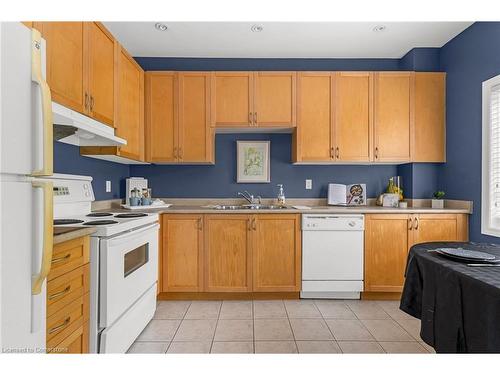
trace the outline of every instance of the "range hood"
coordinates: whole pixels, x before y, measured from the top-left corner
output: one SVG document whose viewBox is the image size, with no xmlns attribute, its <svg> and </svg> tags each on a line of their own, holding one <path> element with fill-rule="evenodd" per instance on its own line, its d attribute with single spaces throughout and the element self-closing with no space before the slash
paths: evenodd
<svg viewBox="0 0 500 375">
<path fill-rule="evenodd" d="M 126 140 L 115 136 L 113 128 L 54 102 L 52 102 L 53 119 L 54 129 L 54 139 L 61 142 L 77 146 L 122 146 L 127 144 Z"/>
</svg>

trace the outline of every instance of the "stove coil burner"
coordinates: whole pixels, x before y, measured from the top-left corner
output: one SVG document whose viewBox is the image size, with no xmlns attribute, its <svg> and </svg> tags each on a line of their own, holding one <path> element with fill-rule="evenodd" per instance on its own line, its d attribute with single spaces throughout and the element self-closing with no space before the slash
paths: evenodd
<svg viewBox="0 0 500 375">
<path fill-rule="evenodd" d="M 93 221 L 86 222 L 82 225 L 97 225 L 95 226 L 102 225 L 107 225 L 119 223 L 117 221 L 113 220 L 97 220 Z"/>
<path fill-rule="evenodd" d="M 88 217 L 102 217 L 111 216 L 114 214 L 107 212 L 95 212 L 97 213 L 92 213 L 85 215 Z"/>
<path fill-rule="evenodd" d="M 149 215 L 145 213 L 124 213 L 122 214 L 118 214 L 114 216 L 117 218 L 131 218 L 144 217 Z"/>
<path fill-rule="evenodd" d="M 84 222 L 83 220 L 73 219 L 56 219 L 54 220 L 53 221 L 53 225 L 60 225 L 75 224 L 79 224 Z"/>
</svg>

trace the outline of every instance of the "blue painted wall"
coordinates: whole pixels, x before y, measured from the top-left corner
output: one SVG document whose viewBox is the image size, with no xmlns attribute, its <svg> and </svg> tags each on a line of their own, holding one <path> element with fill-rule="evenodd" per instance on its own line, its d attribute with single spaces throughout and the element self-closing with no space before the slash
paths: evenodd
<svg viewBox="0 0 500 375">
<path fill-rule="evenodd" d="M 135 57 L 136 61 L 146 70 L 213 71 L 219 70 L 238 71 L 298 71 L 361 70 L 377 70 L 381 71 L 400 70 L 400 59 L 311 59 L 297 58 L 293 59 L 273 58 L 175 58 L 149 57 Z"/>
<path fill-rule="evenodd" d="M 54 173 L 61 173 L 93 176 L 93 181 L 92 183 L 96 200 L 101 200 L 121 198 L 125 196 L 125 190 L 124 179 L 130 176 L 130 170 L 128 165 L 121 164 L 80 156 L 78 147 L 58 142 L 54 142 Z M 110 180 L 112 184 L 112 190 L 109 194 L 105 192 L 105 180 Z"/>
<path fill-rule="evenodd" d="M 362 166 L 319 166 L 295 165 L 291 164 L 291 134 L 217 134 L 216 139 L 216 164 L 209 166 L 189 166 L 159 165 L 131 166 L 131 176 L 142 176 L 148 178 L 154 196 L 167 197 L 200 197 L 211 198 L 236 197 L 238 191 L 248 190 L 253 194 L 271 198 L 277 195 L 276 184 L 284 183 L 286 196 L 298 198 L 321 197 L 327 197 L 327 183 L 334 182 L 347 184 L 352 183 L 366 183 L 368 196 L 373 198 L 384 190 L 390 177 L 396 174 L 397 167 L 392 165 Z M 271 183 L 257 184 L 237 184 L 236 145 L 236 140 L 269 140 L 271 144 Z M 305 179 L 313 179 L 313 190 L 305 190 Z"/>
<path fill-rule="evenodd" d="M 440 71 L 440 48 L 413 48 L 404 56 L 400 59 L 399 68 L 400 70 L 417 71 Z"/>
<path fill-rule="evenodd" d="M 474 241 L 480 241 L 500 243 L 500 238 L 482 235 L 480 227 L 481 199 L 481 130 L 482 124 L 481 99 L 482 82 L 500 73 L 500 22 L 478 22 L 471 26 L 455 38 L 442 47 L 440 57 L 441 69 L 447 72 L 447 163 L 441 166 L 439 170 L 439 184 L 446 192 L 448 198 L 474 200 L 474 212 L 470 221 L 470 239 Z"/>
</svg>

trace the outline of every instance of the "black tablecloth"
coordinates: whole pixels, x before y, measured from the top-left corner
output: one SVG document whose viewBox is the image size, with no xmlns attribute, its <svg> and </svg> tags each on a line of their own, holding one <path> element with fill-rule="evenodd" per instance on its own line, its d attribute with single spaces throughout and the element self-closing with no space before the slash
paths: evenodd
<svg viewBox="0 0 500 375">
<path fill-rule="evenodd" d="M 439 353 L 500 353 L 500 267 L 470 267 L 465 264 L 449 259 L 429 250 L 433 250 L 440 247 L 459 247 L 486 252 L 500 257 L 500 246 L 471 243 L 426 243 L 413 246 L 409 253 L 406 271 L 406 278 L 401 300 L 400 309 L 421 320 L 421 338 Z"/>
</svg>

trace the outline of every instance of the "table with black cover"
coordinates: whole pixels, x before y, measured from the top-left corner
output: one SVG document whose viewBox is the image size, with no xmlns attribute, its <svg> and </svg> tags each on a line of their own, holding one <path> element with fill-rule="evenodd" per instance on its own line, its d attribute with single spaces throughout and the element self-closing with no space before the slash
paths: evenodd
<svg viewBox="0 0 500 375">
<path fill-rule="evenodd" d="M 416 245 L 411 248 L 408 257 L 405 282 L 400 305 L 400 309 L 421 320 L 421 339 L 435 349 L 437 353 L 500 353 L 500 267 L 470 267 L 465 263 L 455 261 L 431 251 L 441 247 L 462 248 L 486 252 L 500 257 L 500 246 L 472 243 L 443 243 L 428 243 Z"/>
</svg>

